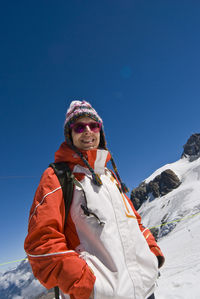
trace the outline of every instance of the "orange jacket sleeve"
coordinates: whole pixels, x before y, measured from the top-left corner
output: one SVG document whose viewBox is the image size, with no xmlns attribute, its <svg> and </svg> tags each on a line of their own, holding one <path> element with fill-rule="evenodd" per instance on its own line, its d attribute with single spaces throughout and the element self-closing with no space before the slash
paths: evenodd
<svg viewBox="0 0 200 299">
<path fill-rule="evenodd" d="M 92 291 L 95 281 L 95 277 L 84 260 L 80 258 L 76 252 L 68 249 L 64 233 L 65 211 L 62 190 L 56 176 L 51 168 L 49 168 L 44 172 L 34 198 L 30 213 L 28 231 L 24 246 L 26 252 L 34 274 L 37 279 L 48 289 L 57 286 L 65 293 L 70 294 L 72 299 L 88 299 Z"/>
</svg>

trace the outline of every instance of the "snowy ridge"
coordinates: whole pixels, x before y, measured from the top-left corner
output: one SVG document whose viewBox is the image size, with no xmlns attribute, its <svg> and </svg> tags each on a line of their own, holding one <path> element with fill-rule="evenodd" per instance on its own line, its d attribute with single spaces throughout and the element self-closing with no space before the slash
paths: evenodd
<svg viewBox="0 0 200 299">
<path fill-rule="evenodd" d="M 165 256 L 166 261 L 161 271 L 161 275 L 158 281 L 158 287 L 155 293 L 157 299 L 200 299 L 200 242 L 199 238 L 200 224 L 200 159 L 191 162 L 186 158 L 182 158 L 176 162 L 163 166 L 152 174 L 146 181 L 147 183 L 163 171 L 167 169 L 173 170 L 177 175 L 181 181 L 181 185 L 176 189 L 164 196 L 155 199 L 149 198 L 138 210 L 142 217 L 144 225 L 150 227 L 158 226 L 163 223 L 170 223 L 159 228 L 158 239 L 158 243 Z"/>
<path fill-rule="evenodd" d="M 158 169 L 150 176 L 144 181 L 147 183 L 148 183 L 152 180 L 158 175 L 160 174 L 167 169 L 170 169 L 176 173 L 176 174 L 183 183 L 185 179 L 192 179 L 190 172 L 194 172 L 194 175 L 196 172 L 196 179 L 199 180 L 200 178 L 200 174 L 199 169 L 200 165 L 200 161 L 199 159 L 195 160 L 192 162 L 190 162 L 188 158 L 184 157 L 177 161 L 169 164 L 167 164 Z"/>
<path fill-rule="evenodd" d="M 200 159 L 190 162 L 185 158 L 173 163 L 165 165 L 152 174 L 146 181 L 147 183 L 163 171 L 167 169 L 173 170 L 177 175 L 181 181 L 181 184 L 178 188 L 163 196 L 154 200 L 151 198 L 144 203 L 138 211 L 142 217 L 144 225 L 150 227 L 158 226 L 162 223 L 170 222 L 174 220 L 182 219 L 184 217 L 188 215 L 192 215 L 200 212 Z"/>
<path fill-rule="evenodd" d="M 20 265 L 13 270 L 10 270 L 0 275 L 0 299 L 31 299 L 36 298 L 36 296 L 42 293 L 46 290 L 34 277 L 30 266 L 27 260 L 20 262 Z"/>
</svg>

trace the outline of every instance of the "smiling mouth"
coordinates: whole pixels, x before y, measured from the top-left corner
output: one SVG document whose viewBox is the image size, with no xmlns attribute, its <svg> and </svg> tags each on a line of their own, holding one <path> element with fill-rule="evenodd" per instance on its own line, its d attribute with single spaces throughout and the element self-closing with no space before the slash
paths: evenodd
<svg viewBox="0 0 200 299">
<path fill-rule="evenodd" d="M 94 139 L 89 139 L 91 140 L 82 140 L 81 142 L 85 144 L 92 144 L 94 141 Z"/>
</svg>

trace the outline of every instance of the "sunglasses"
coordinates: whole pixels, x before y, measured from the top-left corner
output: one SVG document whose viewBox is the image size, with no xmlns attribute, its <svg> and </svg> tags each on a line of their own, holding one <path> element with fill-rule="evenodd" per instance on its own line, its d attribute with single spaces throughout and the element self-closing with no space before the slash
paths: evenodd
<svg viewBox="0 0 200 299">
<path fill-rule="evenodd" d="M 100 131 L 101 129 L 102 124 L 97 122 L 90 122 L 88 123 L 78 122 L 74 124 L 69 125 L 71 126 L 69 127 L 76 133 L 83 133 L 88 125 L 91 131 L 96 133 Z"/>
</svg>

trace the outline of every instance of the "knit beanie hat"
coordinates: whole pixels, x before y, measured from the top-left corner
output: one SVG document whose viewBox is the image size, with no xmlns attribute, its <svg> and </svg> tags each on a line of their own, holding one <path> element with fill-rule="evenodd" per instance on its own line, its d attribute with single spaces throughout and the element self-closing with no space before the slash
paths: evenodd
<svg viewBox="0 0 200 299">
<path fill-rule="evenodd" d="M 107 150 L 105 137 L 104 133 L 103 122 L 101 118 L 96 111 L 91 105 L 91 104 L 85 101 L 81 101 L 77 100 L 76 101 L 72 101 L 68 110 L 67 111 L 65 120 L 64 125 L 64 133 L 66 142 L 70 147 L 72 149 L 78 154 L 84 163 L 89 169 L 92 175 L 94 184 L 101 186 L 102 182 L 98 174 L 95 173 L 93 169 L 89 164 L 86 158 L 85 158 L 80 150 L 74 146 L 72 141 L 70 125 L 74 123 L 75 121 L 81 117 L 88 117 L 102 124 L 100 134 L 100 141 L 99 148 L 102 148 Z M 121 185 L 122 190 L 124 193 L 128 192 L 128 188 L 126 187 L 124 183 L 122 183 L 114 161 L 111 155 L 111 162 L 114 170 L 119 181 Z"/>
<path fill-rule="evenodd" d="M 66 116 L 65 125 L 68 123 L 72 124 L 77 118 L 85 116 L 86 118 L 87 116 L 92 118 L 98 122 L 102 123 L 102 120 L 95 110 L 91 105 L 91 104 L 85 101 L 72 101 L 68 110 L 67 111 Z"/>
</svg>

